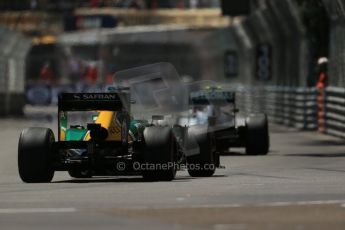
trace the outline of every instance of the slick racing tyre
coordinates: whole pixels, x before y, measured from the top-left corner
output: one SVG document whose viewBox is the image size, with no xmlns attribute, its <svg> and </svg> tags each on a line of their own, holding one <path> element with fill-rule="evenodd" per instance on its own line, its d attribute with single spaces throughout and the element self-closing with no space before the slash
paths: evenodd
<svg viewBox="0 0 345 230">
<path fill-rule="evenodd" d="M 267 155 L 269 151 L 269 135 L 268 120 L 266 115 L 264 114 L 261 114 L 257 115 L 252 115 L 246 118 L 246 135 L 245 140 L 246 154 L 251 155 Z"/>
<path fill-rule="evenodd" d="M 144 179 L 150 181 L 170 181 L 174 179 L 176 175 L 176 168 L 175 162 L 176 158 L 177 144 L 174 136 L 172 130 L 168 127 L 156 127 L 147 127 L 144 131 L 144 139 L 145 145 L 144 150 L 144 157 L 142 170 L 142 174 Z"/>
<path fill-rule="evenodd" d="M 20 178 L 27 183 L 44 183 L 51 182 L 54 175 L 53 160 L 53 156 L 52 145 L 55 140 L 52 130 L 44 128 L 30 128 L 22 131 L 20 135 L 19 143 L 18 148 L 18 166 Z"/>
<path fill-rule="evenodd" d="M 195 177 L 212 177 L 215 172 L 216 167 L 219 160 L 214 147 L 215 143 L 214 135 L 211 133 L 197 133 L 190 129 L 188 141 L 196 141 L 197 145 L 199 149 L 197 154 L 190 156 L 186 156 L 188 167 L 188 172 L 190 176 Z"/>
</svg>

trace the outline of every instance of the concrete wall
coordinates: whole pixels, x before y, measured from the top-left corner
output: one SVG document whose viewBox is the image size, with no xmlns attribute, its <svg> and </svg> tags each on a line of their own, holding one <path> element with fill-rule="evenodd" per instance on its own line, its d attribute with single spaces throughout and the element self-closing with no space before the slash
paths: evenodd
<svg viewBox="0 0 345 230">
<path fill-rule="evenodd" d="M 170 26 L 166 25 L 148 26 L 136 26 L 103 31 L 78 32 L 61 36 L 58 43 L 62 46 L 72 46 L 78 52 L 90 46 L 106 47 L 107 50 L 117 50 L 116 55 L 112 52 L 105 62 L 109 64 L 114 64 L 116 70 L 163 61 L 170 62 L 175 65 L 181 75 L 190 75 L 194 80 L 209 79 L 232 84 L 240 84 L 261 86 L 268 85 L 295 86 L 306 86 L 308 71 L 308 51 L 304 28 L 300 19 L 298 8 L 294 0 L 265 0 L 262 5 L 247 18 L 242 20 L 234 19 L 231 26 L 221 27 Z M 256 56 L 258 45 L 266 44 L 272 47 L 272 56 L 271 60 L 272 78 L 267 80 L 258 79 L 256 75 L 257 60 Z M 226 77 L 225 72 L 225 56 L 226 52 L 234 52 L 238 57 L 238 75 L 234 77 Z"/>
<path fill-rule="evenodd" d="M 237 23 L 231 28 L 237 37 L 241 56 L 241 60 L 245 65 L 241 66 L 244 70 L 246 77 L 246 83 L 253 85 L 273 85 L 296 86 L 303 86 L 307 85 L 308 59 L 307 43 L 305 37 L 305 32 L 299 17 L 297 7 L 292 0 L 280 0 L 282 1 L 267 0 L 262 6 L 246 19 Z M 260 81 L 255 78 L 256 52 L 258 44 L 270 44 L 273 50 L 272 59 L 272 79 L 267 81 Z"/>
<path fill-rule="evenodd" d="M 0 28 L 0 97 L 0 116 L 9 115 L 21 114 L 25 103 L 25 98 L 24 93 L 25 89 L 25 62 L 27 53 L 31 46 L 31 41 L 27 39 L 21 35 L 12 31 L 6 29 Z"/>
<path fill-rule="evenodd" d="M 345 41 L 345 1 L 323 0 L 328 12 L 330 19 L 330 42 L 329 65 L 329 85 L 337 87 L 345 87 L 345 45 L 344 41 Z"/>
<path fill-rule="evenodd" d="M 187 75 L 191 77 L 195 80 L 207 79 L 211 79 L 219 81 L 225 81 L 238 82 L 242 81 L 241 76 L 245 74 L 239 73 L 239 77 L 230 79 L 225 77 L 224 68 L 224 54 L 229 51 L 239 52 L 233 31 L 228 28 L 199 28 L 199 29 L 181 26 L 140 26 L 138 27 L 127 27 L 125 30 L 120 28 L 112 30 L 95 32 L 96 31 L 74 33 L 62 35 L 59 39 L 59 45 L 62 51 L 66 47 L 70 47 L 76 55 L 84 52 L 89 47 L 98 47 L 99 50 L 104 50 L 107 54 L 102 56 L 94 57 L 102 60 L 105 66 L 113 65 L 112 72 L 158 62 L 169 62 L 173 64 L 181 75 Z M 90 48 L 90 58 L 92 52 Z"/>
</svg>

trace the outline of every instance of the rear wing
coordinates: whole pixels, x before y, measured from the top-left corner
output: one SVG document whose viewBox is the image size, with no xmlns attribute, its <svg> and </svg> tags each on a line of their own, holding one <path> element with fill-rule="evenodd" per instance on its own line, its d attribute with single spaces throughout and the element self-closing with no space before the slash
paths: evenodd
<svg viewBox="0 0 345 230">
<path fill-rule="evenodd" d="M 200 91 L 192 92 L 190 94 L 190 104 L 193 105 L 209 105 L 218 104 L 223 105 L 228 104 L 235 103 L 235 92 L 228 91 L 224 91 L 212 90 L 210 91 L 204 90 Z"/>
<path fill-rule="evenodd" d="M 59 95 L 58 100 L 58 107 L 60 111 L 86 111 L 99 110 L 112 111 L 129 110 L 130 98 L 129 93 L 121 92 L 115 93 L 63 93 Z"/>
</svg>

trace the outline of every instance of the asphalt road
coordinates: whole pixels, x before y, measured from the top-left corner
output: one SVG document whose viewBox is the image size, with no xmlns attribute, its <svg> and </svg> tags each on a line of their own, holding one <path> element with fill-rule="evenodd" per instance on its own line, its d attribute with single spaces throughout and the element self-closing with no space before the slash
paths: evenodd
<svg viewBox="0 0 345 230">
<path fill-rule="evenodd" d="M 267 156 L 244 156 L 241 149 L 233 149 L 231 154 L 221 157 L 221 163 L 227 168 L 218 170 L 213 178 L 190 178 L 185 171 L 178 172 L 177 179 L 171 182 L 145 182 L 139 177 L 96 178 L 89 180 L 73 180 L 64 172 L 56 173 L 53 183 L 45 184 L 25 184 L 20 181 L 17 171 L 17 144 L 20 130 L 28 126 L 54 126 L 47 123 L 44 115 L 37 120 L 15 119 L 0 120 L 0 229 L 117 229 L 213 229 L 217 230 L 232 229 L 345 229 L 345 141 L 312 132 L 300 132 L 296 130 L 271 124 L 271 153 Z"/>
</svg>

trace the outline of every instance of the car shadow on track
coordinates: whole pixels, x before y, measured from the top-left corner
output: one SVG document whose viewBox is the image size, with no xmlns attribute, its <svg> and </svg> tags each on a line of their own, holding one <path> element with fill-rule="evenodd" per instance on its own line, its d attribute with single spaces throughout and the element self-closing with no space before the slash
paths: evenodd
<svg viewBox="0 0 345 230">
<path fill-rule="evenodd" d="M 308 168 L 306 169 L 321 171 L 332 172 L 345 173 L 345 170 L 330 169 L 324 168 Z"/>
<path fill-rule="evenodd" d="M 233 151 L 229 151 L 231 152 L 224 152 L 220 153 L 220 156 L 248 156 L 250 155 L 246 155 L 245 152 Z"/>
<path fill-rule="evenodd" d="M 219 155 L 221 156 L 226 156 L 224 157 L 230 156 L 228 157 L 232 156 L 236 156 L 249 157 L 263 157 L 271 155 L 275 153 L 276 153 L 278 152 L 271 150 L 273 151 L 271 151 L 266 155 L 247 155 L 246 153 L 242 152 L 231 152 L 233 151 L 228 152 L 224 152 Z"/>
<path fill-rule="evenodd" d="M 295 154 L 284 154 L 284 156 L 295 157 L 306 157 L 323 158 L 338 158 L 345 157 L 345 153 L 314 153 L 300 153 L 302 154 L 297 153 Z"/>
<path fill-rule="evenodd" d="M 55 181 L 51 183 L 141 183 L 160 182 L 165 182 L 163 181 L 149 181 L 145 180 L 141 177 L 93 177 L 95 178 L 71 179 L 69 180 Z M 178 177 L 173 180 L 173 182 L 188 182 L 193 179 L 196 179 L 193 177 Z"/>
<path fill-rule="evenodd" d="M 219 156 L 246 156 L 246 154 L 245 153 L 237 152 L 223 152 L 219 154 L 221 155 Z"/>
<path fill-rule="evenodd" d="M 297 145 L 308 146 L 344 146 L 345 148 L 345 143 L 343 139 L 335 140 L 316 140 L 304 141 L 300 143 L 297 143 Z"/>
<path fill-rule="evenodd" d="M 164 181 L 148 181 L 144 179 L 141 177 L 96 177 L 92 178 L 87 178 L 79 179 L 75 178 L 75 179 L 72 178 L 68 180 L 57 181 L 51 182 L 56 184 L 61 183 L 77 183 L 75 184 L 82 183 L 139 183 L 166 182 Z M 178 176 L 171 182 L 190 182 L 191 180 L 195 180 L 205 178 L 219 178 L 228 177 L 227 175 L 219 174 L 215 175 L 211 176 L 213 177 L 200 177 L 182 176 Z"/>
<path fill-rule="evenodd" d="M 269 175 L 265 175 L 253 173 L 233 173 L 230 175 L 235 176 L 246 176 L 255 177 L 264 178 L 277 179 L 282 180 L 282 179 L 286 180 L 287 179 L 292 180 L 296 178 L 291 177 L 275 176 Z"/>
</svg>

